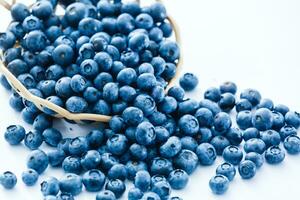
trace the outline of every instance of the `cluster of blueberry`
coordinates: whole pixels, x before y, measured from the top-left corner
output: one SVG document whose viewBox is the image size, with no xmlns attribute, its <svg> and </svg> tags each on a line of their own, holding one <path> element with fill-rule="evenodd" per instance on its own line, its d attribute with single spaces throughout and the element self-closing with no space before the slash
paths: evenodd
<svg viewBox="0 0 300 200">
<path fill-rule="evenodd" d="M 13 5 L 10 11 L 13 19 L 6 32 L 0 34 L 0 46 L 3 51 L 3 59 L 7 67 L 30 92 L 36 96 L 43 98 L 73 113 L 90 113 L 106 115 L 119 115 L 131 102 L 137 94 L 141 94 L 148 91 L 152 92 L 152 96 L 159 98 L 170 80 L 176 75 L 176 63 L 179 57 L 179 48 L 176 42 L 170 40 L 173 30 L 171 25 L 168 21 L 165 7 L 160 3 L 156 3 L 148 7 L 141 8 L 138 3 L 122 3 L 118 1 L 114 3 L 106 0 L 96 1 L 85 1 L 73 3 L 67 7 L 63 16 L 58 16 L 54 13 L 56 4 L 52 5 L 50 1 L 43 0 L 35 3 L 31 9 L 20 3 Z M 24 100 L 15 92 L 11 98 L 10 103 L 16 110 L 21 111 L 25 121 L 32 123 L 40 112 L 33 103 Z M 52 110 L 44 109 L 45 113 L 49 115 L 55 114 Z M 6 82 L 5 77 L 1 77 L 1 82 Z M 14 46 L 20 44 L 19 48 Z"/>
<path fill-rule="evenodd" d="M 20 3 L 12 7 L 12 15 L 15 21 L 10 24 L 9 31 L 1 35 L 0 44 L 5 51 L 4 59 L 9 68 L 30 91 L 62 106 L 64 101 L 67 109 L 73 112 L 88 112 L 92 104 L 93 113 L 114 114 L 109 124 L 103 124 L 84 137 L 64 138 L 60 131 L 53 128 L 49 110 L 36 116 L 37 110 L 32 103 L 22 99 L 15 93 L 9 103 L 17 110 L 21 110 L 26 121 L 33 124 L 34 131 L 26 132 L 22 126 L 16 125 L 9 126 L 4 135 L 7 142 L 11 145 L 23 144 L 32 151 L 27 160 L 28 170 L 22 174 L 22 180 L 28 186 L 34 185 L 40 176 L 49 166 L 62 168 L 66 174 L 62 179 L 49 178 L 41 183 L 41 190 L 46 200 L 71 200 L 82 191 L 84 186 L 87 191 L 97 192 L 96 200 L 114 200 L 122 196 L 126 189 L 125 180 L 133 181 L 135 186 L 128 191 L 128 200 L 180 200 L 180 197 L 170 197 L 172 189 L 179 190 L 185 188 L 190 176 L 196 169 L 199 164 L 204 166 L 213 165 L 218 155 L 223 157 L 225 162 L 217 167 L 215 176 L 208 183 L 215 194 L 224 194 L 236 174 L 236 165 L 242 179 L 249 179 L 255 176 L 256 170 L 262 166 L 265 159 L 268 164 L 278 164 L 285 159 L 285 151 L 279 146 L 281 142 L 289 154 L 300 154 L 300 140 L 296 133 L 300 123 L 300 115 L 283 105 L 274 105 L 270 99 L 262 99 L 258 90 L 248 89 L 241 92 L 239 100 L 236 98 L 237 86 L 231 82 L 227 82 L 218 87 L 209 88 L 201 101 L 185 98 L 185 91 L 193 90 L 198 84 L 198 77 L 188 72 L 179 79 L 180 87 L 174 85 L 165 93 L 164 89 L 168 80 L 174 76 L 176 69 L 175 63 L 180 53 L 176 43 L 163 39 L 172 33 L 172 27 L 165 21 L 166 15 L 163 4 L 157 3 L 142 9 L 137 3 L 125 3 L 100 0 L 97 7 L 93 6 L 94 1 L 83 1 L 91 4 L 73 3 L 66 8 L 66 13 L 62 19 L 53 14 L 53 6 L 44 0 L 40 0 L 32 8 L 32 14 Z M 13 188 L 17 182 L 16 176 L 10 172 L 5 172 L 0 177 L 0 183 L 7 189 Z M 40 147 L 43 142 L 54 148 L 48 152 L 41 151 Z M 2 76 L 1 84 L 10 90 L 9 83 Z M 17 38 L 23 48 L 12 48 Z M 231 114 L 235 114 L 238 127 L 234 127 Z M 76 64 L 70 64 L 78 57 Z M 95 19 L 100 14 L 101 20 Z M 40 76 L 40 82 L 35 84 Z"/>
</svg>

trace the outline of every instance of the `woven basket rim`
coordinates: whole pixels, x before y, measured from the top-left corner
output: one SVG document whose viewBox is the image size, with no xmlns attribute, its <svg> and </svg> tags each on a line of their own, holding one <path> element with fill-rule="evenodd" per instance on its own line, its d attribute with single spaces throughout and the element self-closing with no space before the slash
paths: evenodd
<svg viewBox="0 0 300 200">
<path fill-rule="evenodd" d="M 0 71 L 7 79 L 10 83 L 14 89 L 20 96 L 33 103 L 44 113 L 43 109 L 47 108 L 53 111 L 57 114 L 51 116 L 58 118 L 64 118 L 68 120 L 78 122 L 76 123 L 81 123 L 84 121 L 105 122 L 109 122 L 112 116 L 106 115 L 97 114 L 89 113 L 72 113 L 65 109 L 47 100 L 34 95 L 30 93 L 28 89 L 10 72 L 3 62 L 0 62 Z M 176 64 L 176 73 L 174 77 L 169 81 L 165 91 L 168 91 L 169 88 L 173 86 L 179 75 L 181 70 L 182 62 L 181 39 L 178 26 L 173 18 L 168 14 L 167 19 L 172 26 L 175 35 L 175 39 L 180 49 L 180 54 L 178 60 Z M 0 0 L 0 4 L 7 9 L 10 10 L 11 6 L 16 2 L 16 0 L 12 0 L 12 4 L 7 3 L 5 0 Z M 162 2 L 162 0 L 155 0 L 158 2 Z M 140 0 L 136 1 L 140 3 Z"/>
</svg>

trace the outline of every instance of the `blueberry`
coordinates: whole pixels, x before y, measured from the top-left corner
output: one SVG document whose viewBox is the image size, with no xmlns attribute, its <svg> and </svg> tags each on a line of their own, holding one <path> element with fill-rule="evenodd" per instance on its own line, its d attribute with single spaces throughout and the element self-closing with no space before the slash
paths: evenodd
<svg viewBox="0 0 300 200">
<path fill-rule="evenodd" d="M 152 28 L 154 23 L 153 20 L 153 19 L 149 14 L 145 13 L 142 13 L 138 15 L 135 19 L 135 23 L 137 28 L 148 29 Z"/>
<path fill-rule="evenodd" d="M 23 74 L 22 74 L 17 77 L 20 82 L 28 89 L 35 88 L 36 86 L 36 82 L 33 76 L 27 73 Z"/>
<path fill-rule="evenodd" d="M 215 148 L 211 144 L 207 143 L 202 143 L 197 147 L 196 152 L 196 153 L 198 157 L 199 161 L 201 165 L 212 165 L 216 159 L 217 155 Z"/>
<path fill-rule="evenodd" d="M 128 147 L 128 141 L 126 137 L 126 136 L 119 134 L 115 134 L 109 138 L 106 143 L 108 151 L 114 155 L 121 155 L 125 153 L 127 151 Z"/>
<path fill-rule="evenodd" d="M 116 198 L 120 198 L 122 196 L 126 189 L 126 187 L 123 181 L 122 181 L 118 179 L 113 179 L 108 181 L 105 187 L 106 190 L 110 190 L 111 191 L 115 194 Z"/>
<path fill-rule="evenodd" d="M 165 91 L 163 87 L 159 86 L 155 86 L 152 91 L 151 93 L 151 97 L 156 101 L 154 102 L 160 102 L 164 100 L 165 96 Z"/>
<path fill-rule="evenodd" d="M 143 193 L 140 189 L 133 187 L 135 188 L 131 188 L 128 192 L 128 200 L 132 200 L 141 199 L 143 197 Z"/>
<path fill-rule="evenodd" d="M 27 63 L 20 59 L 16 59 L 12 61 L 7 65 L 7 67 L 11 73 L 15 75 L 16 76 L 20 75 L 21 74 L 25 73 L 29 71 L 29 65 L 28 67 Z"/>
<path fill-rule="evenodd" d="M 86 151 L 87 153 L 88 147 L 88 143 L 86 138 L 81 136 L 78 137 L 74 138 L 70 141 L 70 142 L 68 146 L 68 149 L 71 155 L 76 155 L 80 156 L 84 154 Z"/>
<path fill-rule="evenodd" d="M 74 196 L 72 194 L 66 193 L 61 193 L 56 197 L 57 199 L 58 200 L 74 200 Z"/>
<path fill-rule="evenodd" d="M 0 77 L 0 84 L 7 90 L 11 90 L 12 88 L 10 84 L 4 75 L 1 74 Z"/>
<path fill-rule="evenodd" d="M 95 62 L 98 64 L 100 72 L 101 71 L 109 71 L 111 68 L 113 64 L 113 61 L 111 57 L 108 53 L 104 52 L 100 52 L 96 54 L 94 58 Z"/>
<path fill-rule="evenodd" d="M 48 67 L 45 73 L 46 79 L 50 80 L 54 80 L 57 81 L 57 79 L 59 84 L 59 79 L 62 80 L 59 78 L 63 78 L 64 72 L 63 68 L 59 65 L 50 65 L 52 66 Z"/>
<path fill-rule="evenodd" d="M 253 138 L 258 138 L 260 137 L 260 133 L 256 128 L 250 127 L 252 128 L 246 128 L 248 129 L 244 130 L 243 135 L 243 139 L 246 141 Z"/>
<path fill-rule="evenodd" d="M 113 82 L 113 76 L 112 78 L 111 74 L 104 72 L 102 72 L 98 74 L 94 80 L 94 84 L 95 86 L 98 90 L 102 90 L 105 84 L 110 83 L 108 82 Z"/>
<path fill-rule="evenodd" d="M 40 184 L 41 188 L 41 192 L 42 192 L 44 196 L 53 195 L 57 195 L 60 189 L 59 183 L 58 179 L 57 179 L 54 177 L 50 177 L 45 180 Z"/>
<path fill-rule="evenodd" d="M 69 149 L 70 143 L 71 143 L 73 139 L 69 138 L 63 138 L 59 143 L 57 147 L 58 150 L 62 150 L 63 151 L 67 154 L 69 155 L 70 153 Z"/>
<path fill-rule="evenodd" d="M 181 87 L 186 91 L 190 91 L 194 89 L 195 89 L 195 88 L 198 84 L 198 79 L 194 74 L 190 73 L 187 73 L 185 74 L 181 77 L 179 82 Z"/>
<path fill-rule="evenodd" d="M 75 96 L 73 96 L 68 99 L 67 100 L 65 105 L 67 110 L 73 113 L 82 113 L 86 111 L 87 111 L 88 105 L 88 103 L 81 97 Z"/>
<path fill-rule="evenodd" d="M 69 156 L 65 158 L 62 163 L 62 167 L 65 172 L 68 173 L 80 174 L 82 170 L 81 161 L 80 163 L 80 158 L 72 156 Z"/>
<path fill-rule="evenodd" d="M 177 155 L 180 151 L 182 147 L 181 142 L 179 138 L 175 136 L 173 136 L 169 138 L 168 139 L 165 143 L 160 146 L 160 155 L 166 158 L 171 158 Z"/>
<path fill-rule="evenodd" d="M 230 163 L 234 165 L 238 165 L 241 161 L 243 158 L 243 152 L 236 146 L 231 146 L 233 145 L 226 147 L 223 152 L 223 157 L 225 161 Z"/>
<path fill-rule="evenodd" d="M 163 32 L 160 28 L 156 27 L 153 27 L 149 32 L 149 36 L 150 40 L 154 41 L 159 43 L 160 42 L 163 40 Z"/>
<path fill-rule="evenodd" d="M 118 158 L 114 157 L 111 153 L 104 152 L 106 153 L 101 154 L 101 160 L 102 160 L 100 165 L 101 169 L 105 170 L 106 171 L 107 171 L 113 166 L 117 164 L 118 164 L 119 161 Z"/>
<path fill-rule="evenodd" d="M 216 136 L 212 138 L 210 142 L 214 147 L 216 151 L 217 155 L 222 155 L 223 151 L 226 147 L 230 145 L 230 143 L 228 139 L 223 136 Z"/>
<path fill-rule="evenodd" d="M 244 145 L 244 149 L 246 153 L 253 152 L 260 153 L 258 154 L 263 154 L 266 149 L 266 145 L 263 140 L 262 140 L 258 138 L 252 138 L 248 140 L 247 140 Z"/>
<path fill-rule="evenodd" d="M 16 21 L 22 22 L 26 17 L 30 15 L 30 12 L 27 6 L 21 3 L 15 3 L 17 4 L 13 4 L 11 8 L 11 12 L 12 18 Z"/>
<path fill-rule="evenodd" d="M 102 24 L 99 20 L 93 18 L 87 17 L 85 17 L 80 21 L 78 25 L 78 29 L 81 35 L 91 36 L 99 32 L 103 29 Z"/>
<path fill-rule="evenodd" d="M 223 133 L 229 130 L 232 124 L 231 118 L 230 117 L 227 113 L 221 112 L 217 114 L 214 118 L 214 124 L 215 130 L 221 133 Z"/>
<path fill-rule="evenodd" d="M 232 181 L 234 178 L 236 174 L 236 170 L 235 168 L 232 164 L 225 162 L 218 166 L 216 170 L 216 174 L 221 175 L 222 175 L 228 178 L 229 181 Z"/>
<path fill-rule="evenodd" d="M 236 95 L 237 89 L 237 85 L 235 83 L 228 81 L 220 85 L 220 91 L 222 94 L 226 93 L 230 93 L 234 95 L 235 93 Z"/>
<path fill-rule="evenodd" d="M 264 163 L 264 159 L 262 155 L 258 153 L 254 152 L 249 152 L 251 153 L 247 153 L 245 157 L 245 160 L 249 160 L 253 162 L 254 164 L 255 162 L 256 168 L 260 168 L 263 164 Z"/>
<path fill-rule="evenodd" d="M 96 149 L 100 147 L 104 140 L 104 135 L 102 131 L 95 129 L 88 133 L 88 135 L 86 137 L 87 142 L 89 147 L 92 149 Z"/>
<path fill-rule="evenodd" d="M 185 92 L 182 88 L 177 86 L 175 86 L 171 87 L 168 91 L 168 95 L 174 98 L 178 101 L 182 101 L 184 100 Z"/>
<path fill-rule="evenodd" d="M 200 128 L 199 131 L 199 133 L 197 137 L 196 135 L 198 143 L 205 143 L 210 142 L 213 136 L 211 130 L 207 128 Z"/>
<path fill-rule="evenodd" d="M 152 161 L 150 169 L 152 175 L 159 174 L 164 175 L 168 175 L 173 169 L 172 162 L 165 158 L 157 157 L 152 160 Z"/>
<path fill-rule="evenodd" d="M 198 164 L 198 159 L 197 155 L 193 152 L 189 150 L 184 149 L 175 157 L 174 162 L 175 167 L 185 170 L 188 174 L 190 174 L 194 172 Z"/>
<path fill-rule="evenodd" d="M 273 116 L 271 111 L 265 108 L 261 108 L 257 110 L 256 111 L 253 116 L 252 121 L 253 126 L 258 129 L 258 130 L 263 131 L 267 130 L 271 128 L 273 124 Z"/>
<path fill-rule="evenodd" d="M 63 66 L 67 66 L 71 64 L 74 58 L 74 52 L 71 46 L 64 44 L 60 44 L 53 50 L 52 57 L 55 63 Z"/>
<path fill-rule="evenodd" d="M 114 7 L 115 5 L 108 1 L 100 1 L 102 2 L 98 2 L 97 7 L 98 12 L 103 16 L 109 16 L 114 15 L 115 11 L 115 7 Z"/>
<path fill-rule="evenodd" d="M 16 41 L 16 39 L 13 33 L 9 31 L 2 33 L 0 33 L 0 48 L 3 50 L 5 50 L 13 47 Z"/>
<path fill-rule="evenodd" d="M 46 31 L 45 33 L 48 39 L 52 42 L 53 42 L 64 33 L 62 31 L 60 28 L 61 27 L 55 26 L 50 26 Z"/>
<path fill-rule="evenodd" d="M 110 82 L 112 83 L 107 83 L 103 88 L 103 99 L 108 102 L 112 103 L 117 101 L 118 99 L 119 93 L 119 89 L 118 84 L 114 83 Z"/>
<path fill-rule="evenodd" d="M 93 192 L 97 192 L 101 190 L 103 187 L 105 183 L 105 176 L 101 171 L 96 169 L 92 169 L 84 173 L 82 177 L 82 181 L 87 191 Z"/>
<path fill-rule="evenodd" d="M 96 197 L 96 200 L 116 200 L 115 194 L 111 191 L 109 190 L 104 190 L 100 192 L 99 192 Z"/>
<path fill-rule="evenodd" d="M 152 186 L 151 191 L 157 194 L 161 198 L 159 199 L 165 200 L 169 198 L 171 192 L 171 188 L 170 184 L 166 181 L 161 181 L 154 183 Z"/>
<path fill-rule="evenodd" d="M 60 180 L 59 184 L 60 188 L 60 191 L 63 193 L 68 193 L 75 196 L 76 195 L 78 195 L 82 190 L 82 178 L 79 176 L 75 174 L 69 174 L 71 173 L 67 174 L 61 179 Z"/>
<path fill-rule="evenodd" d="M 284 160 L 285 156 L 285 152 L 278 146 L 272 146 L 268 148 L 265 153 L 265 158 L 266 162 L 270 164 L 275 164 L 273 165 L 281 163 Z"/>
<path fill-rule="evenodd" d="M 4 134 L 5 140 L 11 145 L 16 145 L 20 144 L 25 137 L 25 130 L 22 126 L 18 125 L 10 125 L 12 126 L 8 126 Z"/>
<path fill-rule="evenodd" d="M 36 131 L 32 131 L 28 132 L 25 136 L 24 141 L 25 146 L 31 150 L 35 150 L 39 148 L 41 145 L 43 141 L 43 137 L 41 133 L 42 132 Z"/>
<path fill-rule="evenodd" d="M 289 112 L 289 108 L 286 106 L 282 104 L 277 104 L 279 105 L 274 106 L 274 111 L 277 112 L 281 113 L 284 117 L 286 113 Z"/>
<path fill-rule="evenodd" d="M 239 146 L 237 145 L 241 144 L 242 140 L 243 140 L 242 136 L 243 134 L 241 130 L 237 128 L 230 128 L 230 130 L 225 134 L 227 135 L 225 135 L 232 145 L 234 145 Z"/>
<path fill-rule="evenodd" d="M 101 160 L 101 156 L 99 152 L 95 150 L 90 150 L 88 151 L 82 156 L 81 161 L 81 165 L 84 170 L 86 170 L 97 169 L 100 165 Z"/>
<path fill-rule="evenodd" d="M 180 142 L 181 142 L 182 149 L 187 149 L 195 152 L 195 151 L 198 146 L 198 144 L 196 140 L 192 137 L 188 136 L 183 136 L 185 137 L 180 138 Z"/>
<path fill-rule="evenodd" d="M 28 170 L 23 172 L 22 173 L 22 180 L 26 186 L 31 186 L 35 185 L 38 180 L 39 175 L 35 170 L 31 169 Z"/>
<path fill-rule="evenodd" d="M 261 132 L 260 137 L 264 142 L 265 143 L 267 148 L 271 146 L 278 145 L 280 144 L 281 140 L 280 134 L 276 131 L 272 130 L 266 130 L 268 131 Z"/>
<path fill-rule="evenodd" d="M 117 76 L 117 80 L 120 84 L 125 85 L 130 85 L 136 81 L 137 77 L 136 71 L 134 69 L 130 68 L 125 68 L 123 69 L 119 72 Z"/>
<path fill-rule="evenodd" d="M 233 94 L 229 93 L 225 93 L 223 94 L 222 94 L 220 99 L 218 103 L 220 108 L 224 111 L 227 112 L 231 111 L 234 108 L 235 104 L 235 96 Z"/>
<path fill-rule="evenodd" d="M 243 111 L 241 111 L 237 114 L 236 119 L 236 121 L 239 127 L 240 128 L 244 130 L 248 128 L 252 127 L 252 115 L 251 111 L 247 110 Z"/>
<path fill-rule="evenodd" d="M 123 181 L 127 178 L 127 173 L 126 166 L 122 164 L 116 164 L 112 166 L 108 172 L 107 176 L 108 176 L 109 179 L 119 179 Z"/>
<path fill-rule="evenodd" d="M 34 53 L 36 52 L 40 52 L 40 51 L 44 50 L 47 45 L 47 39 L 46 35 L 43 32 L 36 30 L 29 32 L 26 38 L 25 43 L 26 41 L 26 46 L 29 50 L 30 51 Z"/>
<path fill-rule="evenodd" d="M 30 108 L 25 107 L 21 112 L 22 119 L 27 123 L 29 124 L 33 124 L 33 122 L 35 118 L 37 115 L 37 113 L 31 110 L 30 109 Z"/>
<path fill-rule="evenodd" d="M 55 147 L 57 147 L 58 143 L 62 140 L 62 135 L 57 129 L 51 128 L 47 128 L 49 129 L 45 129 L 42 134 L 45 142 L 46 143 L 50 146 Z"/>
<path fill-rule="evenodd" d="M 284 147 L 289 154 L 299 154 L 300 152 L 300 139 L 298 136 L 294 135 L 291 135 L 286 138 L 285 137 L 284 144 L 283 142 Z"/>
<path fill-rule="evenodd" d="M 221 195 L 225 193 L 228 189 L 229 185 L 229 181 L 226 176 L 220 175 L 216 175 L 210 179 L 209 183 L 210 189 L 211 187 L 212 192 L 218 195 Z"/>
<path fill-rule="evenodd" d="M 38 89 L 42 92 L 44 96 L 48 96 L 47 97 L 55 94 L 55 88 L 56 82 L 53 80 L 47 80 L 45 81 L 43 80 L 39 82 L 37 86 L 37 90 Z"/>
<path fill-rule="evenodd" d="M 238 168 L 238 169 L 240 176 L 244 179 L 250 179 L 254 177 L 256 173 L 256 167 L 255 163 L 251 162 L 253 161 L 247 160 L 242 161 L 239 165 Z"/>
<path fill-rule="evenodd" d="M 168 177 L 168 181 L 170 185 L 172 188 L 173 189 L 179 190 L 185 188 L 188 183 L 189 179 L 189 177 L 187 173 L 183 170 L 179 169 L 176 169 L 171 172 Z"/>
<path fill-rule="evenodd" d="M 150 187 L 150 181 L 151 177 L 148 171 L 147 171 L 141 170 L 143 171 L 138 171 L 136 174 L 134 182 L 135 187 L 139 189 L 144 192 L 145 192 L 146 190 L 147 192 Z"/>
<path fill-rule="evenodd" d="M 144 192 L 143 198 L 142 196 L 141 200 L 161 200 L 160 196 L 157 194 L 153 192 L 147 192 L 145 194 Z"/>
<path fill-rule="evenodd" d="M 219 101 L 221 98 L 221 93 L 219 89 L 215 87 L 211 87 L 207 89 L 204 93 L 204 98 L 215 102 L 219 102 Z"/>
<path fill-rule="evenodd" d="M 47 153 L 49 160 L 49 165 L 53 167 L 59 167 L 61 166 L 64 159 L 65 159 L 66 155 L 64 151 L 59 149 L 55 149 L 55 150 L 50 151 Z"/>
<path fill-rule="evenodd" d="M 83 76 L 79 75 L 74 75 L 71 79 L 70 85 L 73 91 L 77 93 L 83 92 L 86 89 L 87 85 L 87 81 Z"/>
<path fill-rule="evenodd" d="M 127 177 L 128 179 L 133 181 L 137 171 L 143 170 L 147 170 L 147 168 L 148 168 L 146 163 L 142 161 L 128 161 L 126 164 L 127 173 Z"/>
<path fill-rule="evenodd" d="M 158 110 L 166 114 L 169 114 L 175 111 L 176 110 L 178 105 L 176 99 L 172 97 L 168 96 L 166 96 L 163 101 L 158 104 Z"/>
<path fill-rule="evenodd" d="M 54 96 L 50 96 L 46 98 L 46 100 L 58 106 L 62 107 L 64 106 L 64 102 L 63 101 L 60 97 Z M 56 114 L 57 113 L 52 110 L 48 108 L 45 108 L 44 107 L 43 112 L 49 115 L 53 115 L 52 116 Z"/>
<path fill-rule="evenodd" d="M 34 66 L 36 67 L 31 68 L 30 73 L 34 78 L 36 81 L 40 81 L 45 79 L 45 72 L 44 68 L 43 68 L 39 66 Z"/>
<path fill-rule="evenodd" d="M 13 189 L 17 183 L 17 178 L 15 174 L 9 171 L 8 171 L 4 172 L 4 173 L 0 175 L 0 184 L 6 189 Z"/>
<path fill-rule="evenodd" d="M 137 87 L 142 90 L 149 90 L 153 89 L 154 86 L 156 86 L 156 79 L 154 75 L 150 73 L 144 73 L 140 75 L 139 75 L 137 79 Z"/>
<path fill-rule="evenodd" d="M 273 116 L 273 122 L 272 129 L 277 130 L 279 131 L 285 124 L 285 120 L 284 116 L 280 113 L 275 111 L 272 112 Z"/>
<path fill-rule="evenodd" d="M 145 146 L 134 143 L 134 144 L 131 145 L 129 149 L 130 154 L 132 157 L 132 159 L 137 160 L 145 160 L 147 157 L 147 148 Z"/>
<path fill-rule="evenodd" d="M 165 68 L 164 72 L 162 74 L 162 78 L 163 76 L 166 80 L 170 80 L 175 77 L 176 73 L 176 65 L 173 63 L 171 63 L 167 62 Z"/>
<path fill-rule="evenodd" d="M 286 124 L 294 127 L 297 129 L 299 128 L 300 124 L 300 113 L 295 112 L 291 111 L 290 111 L 286 113 L 285 116 L 285 120 Z"/>
<path fill-rule="evenodd" d="M 46 129 L 51 127 L 53 123 L 51 117 L 43 113 L 41 114 L 39 114 L 34 120 L 33 124 L 33 128 L 38 131 L 44 131 Z"/>
<path fill-rule="evenodd" d="M 134 106 L 140 108 L 143 112 L 145 116 L 151 115 L 154 111 L 156 106 L 155 100 L 150 96 L 145 94 L 141 94 L 137 96 L 134 102 Z"/>
<path fill-rule="evenodd" d="M 244 90 L 240 95 L 241 100 L 242 99 L 246 99 L 254 106 L 256 106 L 261 100 L 261 95 L 257 90 L 253 89 L 248 89 Z"/>
<path fill-rule="evenodd" d="M 29 155 L 27 161 L 27 166 L 28 168 L 33 169 L 40 174 L 41 174 L 47 169 L 49 161 L 48 157 L 43 151 L 39 150 L 33 150 Z"/>
<path fill-rule="evenodd" d="M 194 116 L 187 114 L 186 114 L 179 119 L 178 126 L 180 130 L 184 135 L 193 136 L 197 134 L 199 130 L 199 125 L 198 121 Z"/>
<path fill-rule="evenodd" d="M 136 52 L 139 52 L 145 49 L 149 46 L 149 39 L 148 35 L 141 33 L 136 33 L 130 37 L 128 43 L 128 47 L 132 50 Z"/>
<path fill-rule="evenodd" d="M 53 7 L 51 3 L 48 1 L 38 1 L 40 2 L 36 2 L 32 7 L 32 11 L 33 15 L 34 15 L 40 18 L 41 19 L 46 19 L 50 17 L 53 11 Z"/>
<path fill-rule="evenodd" d="M 111 112 L 111 108 L 109 104 L 105 101 L 100 99 L 100 100 L 97 101 L 92 109 L 94 111 L 92 112 L 96 114 L 109 115 Z"/>
<path fill-rule="evenodd" d="M 250 110 L 248 111 L 252 110 L 252 106 L 251 102 L 246 99 L 239 99 L 241 100 L 237 101 L 235 107 L 237 112 L 245 111 L 246 110 Z"/>
<path fill-rule="evenodd" d="M 213 114 L 209 109 L 205 108 L 200 108 L 196 111 L 195 116 L 198 120 L 200 128 L 201 127 L 211 127 L 213 124 L 214 119 Z"/>
<path fill-rule="evenodd" d="M 83 96 L 85 100 L 89 103 L 95 103 L 100 98 L 101 94 L 96 88 L 92 87 L 87 87 L 84 91 Z"/>
<path fill-rule="evenodd" d="M 163 58 L 159 57 L 154 57 L 151 62 L 152 67 L 153 65 L 155 75 L 160 75 L 164 72 L 166 64 L 165 60 Z"/>
<path fill-rule="evenodd" d="M 270 99 L 262 99 L 258 105 L 257 104 L 257 109 L 262 108 L 266 108 L 270 110 L 273 110 L 274 105 L 272 100 Z"/>
<path fill-rule="evenodd" d="M 144 145 L 146 146 L 154 143 L 156 136 L 154 127 L 151 123 L 147 122 L 141 122 L 137 127 L 135 135 L 136 139 L 139 144 Z"/>
<path fill-rule="evenodd" d="M 16 39 L 20 40 L 20 39 L 24 38 L 25 34 L 26 34 L 22 24 L 22 22 L 13 21 L 15 22 L 11 22 L 8 26 L 7 30 L 11 32 L 15 35 Z M 4 58 L 6 62 L 8 62 L 7 58 L 4 54 Z M 21 49 L 19 48 L 11 48 L 14 49 L 18 51 Z M 11 56 L 9 60 L 12 61 Z"/>
<path fill-rule="evenodd" d="M 150 14 L 153 18 L 155 22 L 162 22 L 166 19 L 167 15 L 165 6 L 161 3 L 155 3 L 150 6 Z"/>
<path fill-rule="evenodd" d="M 22 58 L 21 57 L 21 48 L 10 48 L 6 50 L 3 54 L 3 58 L 6 65 L 16 59 Z M 17 34 L 15 33 L 14 33 L 15 35 Z M 1 76 L 4 77 L 4 75 Z"/>
<path fill-rule="evenodd" d="M 163 32 L 163 36 L 167 38 L 171 36 L 173 31 L 173 29 L 172 25 L 168 22 L 162 22 L 159 27 L 162 31 Z"/>
<path fill-rule="evenodd" d="M 170 200 L 184 200 L 182 198 L 175 196 L 177 197 L 171 197 Z"/>
</svg>

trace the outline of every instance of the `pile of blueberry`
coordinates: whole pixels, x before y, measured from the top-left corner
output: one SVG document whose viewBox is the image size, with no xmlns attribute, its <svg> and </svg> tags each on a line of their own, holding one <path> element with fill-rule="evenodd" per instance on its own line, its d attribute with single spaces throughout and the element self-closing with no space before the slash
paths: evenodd
<svg viewBox="0 0 300 200">
<path fill-rule="evenodd" d="M 181 197 L 171 197 L 171 190 L 180 190 L 187 186 L 190 176 L 200 166 L 212 166 L 218 156 L 222 156 L 225 162 L 217 167 L 216 174 L 209 182 L 210 189 L 216 194 L 225 193 L 236 174 L 236 168 L 243 179 L 253 178 L 265 161 L 270 164 L 279 164 L 285 159 L 285 153 L 300 154 L 300 138 L 296 135 L 300 124 L 300 114 L 281 104 L 276 105 L 269 99 L 262 99 L 261 95 L 256 89 L 248 89 L 241 92 L 237 99 L 237 85 L 229 81 L 218 87 L 212 87 L 206 90 L 201 101 L 185 98 L 185 92 L 193 90 L 198 84 L 198 78 L 190 73 L 184 74 L 179 81 L 180 86 L 173 86 L 165 93 L 166 84 L 175 74 L 179 51 L 177 44 L 164 38 L 171 36 L 172 28 L 166 20 L 165 8 L 159 2 L 143 9 L 136 3 L 84 0 L 68 5 L 64 17 L 53 15 L 54 5 L 45 0 L 40 0 L 32 7 L 31 12 L 25 5 L 17 4 L 12 7 L 12 15 L 14 19 L 7 32 L 0 35 L 0 45 L 4 52 L 4 60 L 8 67 L 31 92 L 68 109 L 72 112 L 89 112 L 114 115 L 108 124 L 103 124 L 83 137 L 68 138 L 52 126 L 52 112 L 46 109 L 43 114 L 31 103 L 14 93 L 9 104 L 15 109 L 21 111 L 26 122 L 33 124 L 33 131 L 28 132 L 20 125 L 10 125 L 4 134 L 5 140 L 12 146 L 22 143 L 32 151 L 28 157 L 27 164 L 28 169 L 22 173 L 22 180 L 26 186 L 34 186 L 38 181 L 39 177 L 48 167 L 61 168 L 66 174 L 62 179 L 51 177 L 41 182 L 41 191 L 45 200 L 72 200 L 84 190 L 97 193 L 96 200 L 114 200 L 120 198 L 126 191 L 126 180 L 133 181 L 134 187 L 128 190 L 128 200 L 181 200 Z M 17 184 L 17 177 L 9 171 L 0 175 L 0 184 L 10 190 Z M 4 87 L 10 90 L 10 85 L 2 75 L 1 82 Z M 45 153 L 41 148 L 43 142 L 52 149 Z M 13 47 L 16 41 L 22 46 L 18 48 Z"/>
</svg>

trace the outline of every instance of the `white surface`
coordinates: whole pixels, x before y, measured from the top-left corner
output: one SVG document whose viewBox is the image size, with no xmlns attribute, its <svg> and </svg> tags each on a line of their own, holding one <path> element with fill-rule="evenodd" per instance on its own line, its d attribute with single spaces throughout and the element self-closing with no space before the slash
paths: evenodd
<svg viewBox="0 0 300 200">
<path fill-rule="evenodd" d="M 168 10 L 176 20 L 179 25 L 183 40 L 184 71 L 191 71 L 199 75 L 200 83 L 198 89 L 191 96 L 200 99 L 205 89 L 211 86 L 216 86 L 224 81 L 231 80 L 236 82 L 241 90 L 250 87 L 259 89 L 264 97 L 272 98 L 276 103 L 283 103 L 296 110 L 300 110 L 300 94 L 299 89 L 300 81 L 299 77 L 300 73 L 300 0 L 254 0 L 250 1 L 242 0 L 217 0 L 213 1 L 199 0 L 173 0 L 166 2 Z M 211 199 L 234 200 L 270 199 L 275 200 L 287 199 L 294 200 L 298 199 L 300 174 L 299 172 L 300 156 L 288 156 L 282 165 L 276 166 L 264 165 L 258 172 L 255 178 L 249 181 L 241 180 L 239 176 L 230 184 L 229 192 L 222 196 L 216 196 L 211 193 L 208 184 L 210 177 L 214 175 L 215 166 L 211 167 L 200 167 L 191 177 L 187 188 L 177 193 L 185 200 Z M 21 172 L 26 169 L 25 164 L 26 156 L 30 152 L 21 146 L 13 148 L 6 144 L 2 135 L 0 141 L 0 172 L 10 170 L 16 173 L 20 179 L 17 186 L 13 191 L 6 191 L 0 187 L 0 200 L 42 200 L 38 185 L 32 188 L 24 187 L 20 177 Z M 8 93 L 0 88 L 0 133 L 4 133 L 5 127 L 11 124 L 23 124 L 19 114 L 13 111 L 8 105 Z M 4 30 L 9 19 L 7 12 L 1 9 L 1 19 L 0 30 Z M 49 170 L 40 178 L 41 182 L 45 177 L 54 175 L 60 177 L 62 174 L 60 170 Z M 75 199 L 82 200 L 90 200 L 95 199 L 95 194 L 85 192 Z M 88 132 L 83 128 L 73 131 L 73 135 L 84 134 Z M 69 130 L 67 124 L 61 124 L 65 131 Z M 32 127 L 26 125 L 28 131 Z"/>
</svg>

